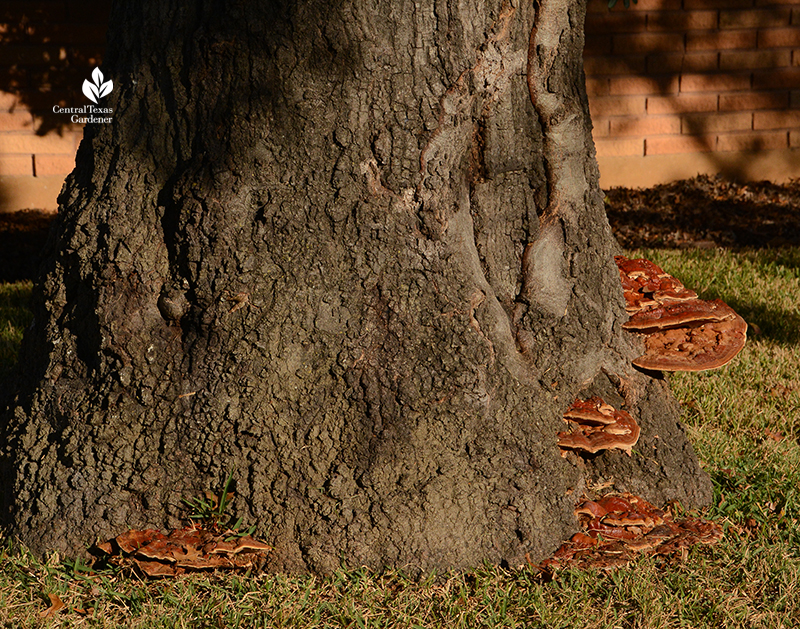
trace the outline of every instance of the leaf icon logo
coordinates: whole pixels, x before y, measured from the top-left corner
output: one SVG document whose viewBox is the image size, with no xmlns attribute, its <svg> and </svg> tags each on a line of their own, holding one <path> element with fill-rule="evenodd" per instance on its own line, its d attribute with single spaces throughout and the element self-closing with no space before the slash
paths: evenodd
<svg viewBox="0 0 800 629">
<path fill-rule="evenodd" d="M 102 72 L 96 67 L 92 73 L 93 83 L 88 80 L 84 80 L 82 88 L 84 95 L 97 105 L 99 99 L 105 96 L 111 92 L 113 88 L 113 83 L 111 80 L 103 82 L 104 77 Z"/>
</svg>

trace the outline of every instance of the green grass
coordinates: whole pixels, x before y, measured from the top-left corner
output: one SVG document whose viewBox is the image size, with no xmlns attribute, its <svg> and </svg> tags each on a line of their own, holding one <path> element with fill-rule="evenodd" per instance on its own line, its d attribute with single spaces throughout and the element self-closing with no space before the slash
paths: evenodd
<svg viewBox="0 0 800 629">
<path fill-rule="evenodd" d="M 684 406 L 683 421 L 715 488 L 715 503 L 707 515 L 724 523 L 725 539 L 714 547 L 694 547 L 685 561 L 641 560 L 631 567 L 608 573 L 563 571 L 553 583 L 538 583 L 533 572 L 484 567 L 471 572 L 432 576 L 418 583 L 397 572 L 343 571 L 329 578 L 251 575 L 198 575 L 166 581 L 142 581 L 116 573 L 91 575 L 54 556 L 45 564 L 7 542 L 0 549 L 0 627 L 66 626 L 87 627 L 454 627 L 515 627 L 647 629 L 792 628 L 800 626 L 800 299 L 800 249 L 753 252 L 703 251 L 662 251 L 632 252 L 652 259 L 707 298 L 723 298 L 760 330 L 731 364 L 717 371 L 671 375 L 672 387 Z M 50 605 L 50 593 L 57 594 L 68 608 L 48 621 L 38 617 Z M 28 322 L 23 311 L 2 312 L 15 323 L 0 323 L 17 333 Z"/>
<path fill-rule="evenodd" d="M 31 282 L 18 282 L 0 285 L 0 384 L 3 381 L 16 361 L 18 348 L 25 328 L 30 322 L 32 317 L 27 307 L 31 289 Z"/>
</svg>

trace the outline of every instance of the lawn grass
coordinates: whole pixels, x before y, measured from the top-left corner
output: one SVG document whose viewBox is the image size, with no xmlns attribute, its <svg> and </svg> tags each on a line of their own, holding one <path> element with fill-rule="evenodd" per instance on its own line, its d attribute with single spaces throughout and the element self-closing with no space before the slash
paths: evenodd
<svg viewBox="0 0 800 629">
<path fill-rule="evenodd" d="M 22 339 L 24 329 L 30 322 L 32 317 L 27 307 L 31 289 L 31 281 L 0 284 L 0 387 L 16 360 L 18 348 Z"/>
<path fill-rule="evenodd" d="M 723 298 L 759 330 L 732 364 L 716 371 L 670 375 L 673 388 L 684 407 L 683 420 L 692 441 L 714 483 L 715 501 L 707 516 L 722 522 L 726 536 L 717 546 L 692 548 L 684 562 L 643 559 L 627 568 L 609 572 L 564 570 L 552 583 L 539 583 L 533 571 L 482 567 L 470 572 L 430 576 L 419 583 L 396 571 L 344 570 L 329 578 L 252 575 L 197 575 L 162 581 L 146 581 L 116 573 L 90 575 L 81 567 L 52 555 L 45 564 L 9 542 L 0 545 L 0 627 L 70 626 L 83 627 L 460 627 L 519 627 L 631 629 L 689 628 L 694 629 L 799 627 L 800 615 L 800 371 L 800 249 L 749 252 L 661 250 L 631 253 L 651 258 L 707 298 Z M 10 329 L 15 339 L 27 321 L 25 313 L 2 311 L 1 329 Z M 49 594 L 56 594 L 67 608 L 49 619 L 39 618 L 50 606 Z M 24 288 L 0 287 L 0 304 L 6 304 L 5 290 L 26 292 Z"/>
</svg>

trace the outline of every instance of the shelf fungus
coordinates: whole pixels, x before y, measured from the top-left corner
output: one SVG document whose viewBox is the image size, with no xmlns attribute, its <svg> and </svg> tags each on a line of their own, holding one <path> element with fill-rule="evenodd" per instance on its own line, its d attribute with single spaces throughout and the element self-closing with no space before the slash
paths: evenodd
<svg viewBox="0 0 800 629">
<path fill-rule="evenodd" d="M 645 354 L 633 360 L 633 364 L 643 369 L 667 371 L 699 371 L 717 368 L 729 363 L 743 347 L 746 341 L 747 324 L 734 310 L 720 300 L 707 301 L 698 299 L 696 294 L 652 262 L 642 259 L 631 260 L 617 255 L 615 259 L 618 266 L 629 318 L 622 328 L 644 336 Z"/>
<path fill-rule="evenodd" d="M 696 544 L 714 544 L 722 538 L 722 528 L 715 523 L 696 518 L 687 518 L 676 522 L 668 511 L 659 509 L 640 497 L 627 493 L 604 496 L 595 500 L 586 500 L 576 507 L 575 514 L 582 530 L 574 535 L 559 548 L 552 557 L 533 567 L 550 574 L 557 569 L 567 567 L 610 569 L 623 566 L 642 554 L 684 558 L 688 548 Z"/>
<path fill-rule="evenodd" d="M 628 259 L 622 256 L 615 256 L 615 261 L 619 269 L 628 313 L 633 314 L 640 311 L 668 303 L 677 303 L 697 299 L 698 295 L 693 291 L 687 288 L 678 280 L 650 261 L 645 259 Z"/>
<path fill-rule="evenodd" d="M 271 547 L 248 535 L 239 535 L 230 530 L 219 534 L 201 528 L 187 527 L 164 534 L 155 529 L 131 530 L 105 542 L 94 545 L 95 552 L 114 564 L 133 567 L 150 577 L 176 576 L 188 572 L 217 569 L 230 570 L 253 568 L 263 564 Z"/>
<path fill-rule="evenodd" d="M 557 433 L 558 443 L 564 457 L 570 449 L 593 454 L 606 449 L 623 449 L 630 457 L 632 447 L 637 443 L 641 430 L 631 415 L 624 411 L 617 410 L 604 402 L 601 398 L 594 396 L 586 400 L 577 400 L 568 408 L 563 417 L 570 427 L 569 431 Z"/>
</svg>

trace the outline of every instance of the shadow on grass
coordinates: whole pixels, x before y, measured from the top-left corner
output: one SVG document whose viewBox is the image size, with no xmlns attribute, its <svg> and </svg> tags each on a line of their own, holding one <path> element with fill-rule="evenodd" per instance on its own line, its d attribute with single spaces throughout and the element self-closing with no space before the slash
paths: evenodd
<svg viewBox="0 0 800 629">
<path fill-rule="evenodd" d="M 15 282 L 35 279 L 40 261 L 40 255 L 46 241 L 51 223 L 57 214 L 35 210 L 25 210 L 7 214 L 0 214 L 0 282 Z"/>
<path fill-rule="evenodd" d="M 749 338 L 769 339 L 783 345 L 795 345 L 800 343 L 800 313 L 790 311 L 767 304 L 746 302 L 730 298 L 725 300 L 735 311 L 747 321 L 750 326 L 748 333 Z M 752 329 L 752 324 L 758 325 L 758 333 Z M 715 294 L 712 298 L 718 298 Z"/>
<path fill-rule="evenodd" d="M 0 285 L 0 408 L 2 408 L 3 391 L 7 388 L 5 384 L 15 365 L 23 331 L 30 323 L 32 316 L 28 306 L 31 293 L 31 285 L 27 281 L 17 283 Z"/>
<path fill-rule="evenodd" d="M 610 224 L 621 245 L 627 249 L 646 248 L 703 248 L 719 246 L 734 248 L 756 248 L 800 246 L 800 179 L 781 185 L 765 181 L 742 184 L 727 181 L 719 177 L 699 176 L 692 179 L 673 182 L 646 189 L 613 188 L 606 191 L 606 209 Z"/>
</svg>

